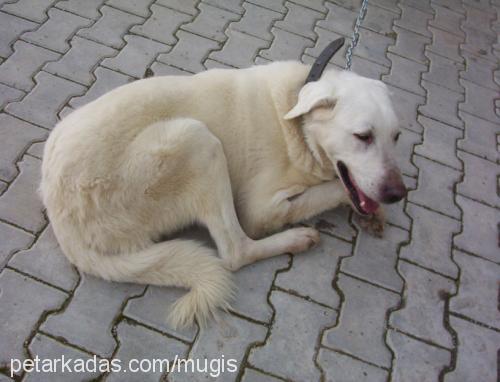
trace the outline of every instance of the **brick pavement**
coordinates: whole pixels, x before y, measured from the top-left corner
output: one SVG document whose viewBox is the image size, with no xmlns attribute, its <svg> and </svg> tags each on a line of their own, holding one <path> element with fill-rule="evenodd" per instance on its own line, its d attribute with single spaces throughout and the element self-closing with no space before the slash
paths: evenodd
<svg viewBox="0 0 500 382">
<path fill-rule="evenodd" d="M 388 227 L 382 241 L 363 233 L 348 208 L 328 212 L 307 222 L 322 231 L 322 245 L 301 256 L 285 255 L 244 268 L 234 276 L 240 288 L 233 309 L 203 332 L 193 328 L 176 332 L 164 322 L 170 305 L 183 291 L 174 289 L 110 283 L 81 274 L 71 267 L 60 251 L 36 193 L 44 139 L 59 118 L 113 88 L 148 75 L 189 74 L 215 67 L 240 67 L 293 58 L 310 64 L 329 40 L 345 35 L 351 44 L 352 31 L 362 0 L 1 0 L 0 7 L 0 381 L 9 381 L 8 359 L 59 356 L 108 359 L 199 357 L 237 359 L 238 371 L 211 379 L 225 381 L 497 381 L 500 337 L 499 287 L 500 279 L 500 165 L 500 66 L 500 0 L 369 0 L 368 12 L 361 25 L 359 42 L 353 51 L 353 70 L 389 84 L 404 132 L 400 140 L 401 166 L 411 192 L 405 201 L 387 209 Z M 161 373 L 133 374 L 93 373 L 45 375 L 16 373 L 15 380 L 172 380 L 205 380 L 206 374 Z M 345 49 L 330 65 L 345 66 Z"/>
</svg>

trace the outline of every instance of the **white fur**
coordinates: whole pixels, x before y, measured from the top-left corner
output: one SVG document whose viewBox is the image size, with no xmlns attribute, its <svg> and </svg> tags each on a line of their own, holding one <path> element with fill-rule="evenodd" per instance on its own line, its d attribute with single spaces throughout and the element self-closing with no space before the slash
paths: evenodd
<svg viewBox="0 0 500 382">
<path fill-rule="evenodd" d="M 157 77 L 122 86 L 72 113 L 55 127 L 46 144 L 42 169 L 41 193 L 56 236 L 66 256 L 81 270 L 110 280 L 185 287 L 191 290 L 176 303 L 169 317 L 175 326 L 191 325 L 195 317 L 201 325 L 219 308 L 227 308 L 233 292 L 229 270 L 234 270 L 258 260 L 286 252 L 300 252 L 315 244 L 320 236 L 312 228 L 295 228 L 262 238 L 289 223 L 295 223 L 349 200 L 335 174 L 334 163 L 340 157 L 351 167 L 357 182 L 376 198 L 374 185 L 391 159 L 389 138 L 396 128 L 394 115 L 384 87 L 380 82 L 365 79 L 350 73 L 330 71 L 317 82 L 309 84 L 300 90 L 310 67 L 298 63 L 286 62 L 240 70 L 212 70 L 190 77 Z M 195 222 L 207 226 L 217 245 L 219 257 L 209 248 L 191 240 L 174 240 L 157 243 L 161 235 L 172 233 Z M 369 153 L 359 149 L 351 134 L 369 125 L 377 131 L 381 145 Z"/>
</svg>

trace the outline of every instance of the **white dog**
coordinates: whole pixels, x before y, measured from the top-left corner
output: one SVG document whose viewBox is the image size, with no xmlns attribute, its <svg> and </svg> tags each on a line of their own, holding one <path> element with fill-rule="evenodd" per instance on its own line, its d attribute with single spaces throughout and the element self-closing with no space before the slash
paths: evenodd
<svg viewBox="0 0 500 382">
<path fill-rule="evenodd" d="M 380 203 L 398 202 L 407 194 L 392 152 L 399 134 L 397 121 L 384 83 L 347 72 L 329 70 L 317 81 L 303 85 L 310 66 L 292 62 L 282 62 L 240 70 L 210 70 L 190 77 L 178 76 L 153 77 L 120 87 L 72 113 L 55 127 L 45 146 L 41 191 L 56 237 L 68 259 L 81 270 L 109 280 L 185 287 L 191 290 L 177 301 L 170 314 L 172 325 L 190 325 L 196 317 L 201 325 L 219 308 L 227 308 L 233 289 L 229 272 L 261 259 L 288 252 L 295 253 L 306 250 L 318 242 L 320 234 L 312 228 L 294 228 L 262 238 L 266 234 L 347 202 L 360 214 L 374 214 Z M 180 239 L 158 242 L 159 237 L 194 223 L 205 224 L 216 244 L 219 256 L 212 249 L 192 240 Z"/>
</svg>

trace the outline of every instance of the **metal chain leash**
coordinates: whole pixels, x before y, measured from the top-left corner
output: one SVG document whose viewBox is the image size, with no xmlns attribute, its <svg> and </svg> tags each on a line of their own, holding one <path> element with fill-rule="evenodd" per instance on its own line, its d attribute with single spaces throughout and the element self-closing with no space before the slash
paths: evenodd
<svg viewBox="0 0 500 382">
<path fill-rule="evenodd" d="M 363 0 L 357 17 L 355 22 L 353 34 L 351 43 L 347 49 L 346 56 L 346 65 L 345 69 L 350 71 L 352 63 L 352 56 L 354 48 L 356 47 L 359 41 L 359 30 L 360 26 L 366 15 L 368 6 L 368 0 Z"/>
</svg>

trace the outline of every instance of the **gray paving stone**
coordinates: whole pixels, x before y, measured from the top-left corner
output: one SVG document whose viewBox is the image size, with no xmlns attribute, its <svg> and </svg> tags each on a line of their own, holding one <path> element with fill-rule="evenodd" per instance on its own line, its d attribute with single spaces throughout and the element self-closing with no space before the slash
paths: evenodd
<svg viewBox="0 0 500 382">
<path fill-rule="evenodd" d="M 404 175 L 416 177 L 418 174 L 418 170 L 416 166 L 412 163 L 412 156 L 415 146 L 422 142 L 422 137 L 421 135 L 409 130 L 402 130 L 398 141 L 396 147 L 396 153 L 398 160 L 398 165 Z"/>
<path fill-rule="evenodd" d="M 494 207 L 500 207 L 500 198 L 498 194 L 498 182 L 497 180 L 500 175 L 500 166 L 483 159 L 477 157 L 468 153 L 459 151 L 457 156 L 464 162 L 464 178 L 462 183 L 458 184 L 457 189 L 457 193 L 468 197 L 477 201 L 479 201 Z"/>
<path fill-rule="evenodd" d="M 168 54 L 162 54 L 156 59 L 160 62 L 174 66 L 193 73 L 204 71 L 206 69 L 202 64 L 203 59 L 212 51 L 217 49 L 221 46 L 216 41 L 190 33 L 179 30 L 176 35 L 180 40 Z"/>
<path fill-rule="evenodd" d="M 400 253 L 400 258 L 405 259 L 445 275 L 455 278 L 458 276 L 458 269 L 456 264 L 452 261 L 451 254 L 452 236 L 460 231 L 460 223 L 452 219 L 408 202 L 407 207 L 407 212 L 413 220 L 412 231 L 412 240 L 408 245 L 401 248 Z"/>
<path fill-rule="evenodd" d="M 316 28 L 315 30 L 318 36 L 318 38 L 315 43 L 314 48 L 307 48 L 304 53 L 314 58 L 318 57 L 328 44 L 342 36 L 339 34 L 325 30 L 321 28 Z M 338 66 L 342 68 L 346 67 L 346 59 L 345 59 L 347 48 L 349 45 L 351 40 L 347 38 L 344 46 L 340 49 L 330 61 L 330 63 Z"/>
<path fill-rule="evenodd" d="M 370 365 L 340 353 L 334 352 L 327 349 L 321 348 L 318 355 L 318 363 L 323 369 L 325 376 L 325 381 L 330 382 L 338 381 L 347 382 L 382 382 L 387 380 L 388 374 L 386 370 Z"/>
<path fill-rule="evenodd" d="M 38 25 L 38 24 L 0 11 L 0 57 L 8 57 L 13 51 L 11 45 L 22 33 L 26 31 L 35 29 Z"/>
<path fill-rule="evenodd" d="M 46 138 L 49 133 L 45 130 L 37 127 L 13 117 L 6 114 L 0 114 L 0 179 L 8 182 L 12 181 L 19 172 L 15 164 L 20 156 L 32 142 Z"/>
<path fill-rule="evenodd" d="M 340 297 L 333 288 L 332 284 L 340 259 L 351 254 L 352 249 L 350 244 L 326 235 L 322 235 L 320 244 L 313 249 L 307 252 L 302 255 L 294 256 L 292 264 L 289 270 L 277 274 L 274 285 L 298 295 L 311 299 L 334 309 L 338 309 L 340 301 Z"/>
<path fill-rule="evenodd" d="M 464 0 L 464 4 L 466 9 L 467 10 L 471 8 L 476 8 L 480 10 L 485 11 L 490 10 L 490 2 L 485 0 Z M 494 4 L 495 2 L 496 1 L 491 2 Z"/>
<path fill-rule="evenodd" d="M 499 97 L 499 91 L 491 90 L 462 79 L 460 82 L 466 89 L 465 102 L 459 105 L 459 109 L 468 113 L 497 124 L 500 123 L 500 118 L 495 113 L 494 100 Z"/>
<path fill-rule="evenodd" d="M 14 380 L 6 376 L 7 375 L 0 374 L 0 381 L 3 382 L 13 382 Z"/>
<path fill-rule="evenodd" d="M 314 26 L 318 20 L 325 17 L 321 13 L 287 1 L 285 4 L 288 10 L 283 20 L 277 21 L 274 25 L 275 27 L 310 39 L 315 40 L 317 36 L 314 32 Z"/>
<path fill-rule="evenodd" d="M 26 152 L 27 153 L 36 158 L 41 159 L 42 159 L 45 142 L 36 142 L 32 144 L 31 144 Z"/>
<path fill-rule="evenodd" d="M 136 25 L 131 28 L 131 32 L 167 44 L 172 45 L 176 43 L 178 39 L 173 35 L 181 25 L 191 20 L 191 16 L 171 9 L 153 4 L 151 5 L 152 15 L 148 18 L 144 24 Z"/>
<path fill-rule="evenodd" d="M 438 5 L 433 2 L 433 8 L 435 12 L 435 17 L 429 21 L 429 25 L 446 31 L 456 35 L 463 38 L 464 32 L 460 28 L 461 23 L 464 18 L 462 14 L 456 12 L 452 9 Z"/>
<path fill-rule="evenodd" d="M 498 251 L 498 225 L 500 221 L 498 210 L 484 205 L 480 203 L 457 195 L 456 199 L 463 212 L 463 231 L 455 239 L 454 243 L 458 248 L 491 260 L 496 262 L 500 262 L 500 255 Z"/>
<path fill-rule="evenodd" d="M 272 320 L 273 311 L 267 300 L 269 290 L 271 289 L 277 271 L 286 269 L 289 266 L 290 258 L 287 254 L 282 256 L 274 257 L 265 261 L 261 261 L 245 267 L 234 274 L 234 280 L 237 287 L 236 296 L 231 304 L 231 310 L 243 316 L 259 321 L 268 323 Z M 303 256 L 308 258 L 314 255 L 312 253 L 307 253 Z"/>
<path fill-rule="evenodd" d="M 46 62 L 57 60 L 60 56 L 59 54 L 43 48 L 19 40 L 14 43 L 14 52 L 0 67 L 0 82 L 15 88 L 28 92 L 36 85 L 32 78 Z"/>
<path fill-rule="evenodd" d="M 228 38 L 224 33 L 224 31 L 230 22 L 239 20 L 240 16 L 233 13 L 201 2 L 198 6 L 200 12 L 191 23 L 183 25 L 181 29 L 216 41 L 223 42 Z"/>
<path fill-rule="evenodd" d="M 244 382 L 278 382 L 282 381 L 282 380 L 263 373 L 254 369 L 247 367 L 244 371 L 241 381 Z"/>
<path fill-rule="evenodd" d="M 44 360 L 48 359 L 53 360 L 65 358 L 65 360 L 71 359 L 72 360 L 81 359 L 89 365 L 89 369 L 92 368 L 93 356 L 69 346 L 61 343 L 43 334 L 37 333 L 31 342 L 28 347 L 33 357 L 38 356 L 40 360 Z M 73 370 L 70 374 L 67 370 L 62 372 L 62 368 L 59 364 L 54 372 L 35 372 L 27 373 L 23 381 L 50 382 L 62 382 L 70 380 L 77 382 L 82 382 L 91 380 L 100 376 L 97 366 L 100 359 L 96 357 L 96 369 L 93 373 L 92 370 L 82 371 Z M 75 365 L 75 363 L 70 363 L 70 365 Z"/>
<path fill-rule="evenodd" d="M 328 10 L 328 14 L 324 20 L 319 20 L 316 25 L 322 28 L 333 32 L 338 33 L 346 37 L 351 37 L 354 26 L 355 21 L 357 17 L 357 12 L 353 11 L 329 2 L 325 2 L 325 5 Z"/>
<path fill-rule="evenodd" d="M 130 299 L 124 309 L 124 313 L 126 316 L 143 323 L 162 332 L 167 333 L 188 342 L 192 342 L 196 335 L 197 331 L 196 327 L 175 330 L 168 324 L 167 319 L 169 312 L 169 307 L 179 298 L 186 293 L 184 290 L 176 288 L 164 288 L 153 286 L 149 286 L 144 295 L 140 297 Z"/>
<path fill-rule="evenodd" d="M 390 67 L 391 63 L 386 56 L 386 53 L 389 46 L 394 44 L 394 39 L 391 37 L 384 36 L 366 29 L 360 28 L 360 36 L 357 47 L 354 52 L 354 55 L 362 57 L 379 64 Z"/>
<path fill-rule="evenodd" d="M 284 0 L 249 0 L 247 2 L 262 6 L 263 7 L 282 13 L 286 13 L 287 11 L 286 7 L 284 5 Z"/>
<path fill-rule="evenodd" d="M 36 22 L 41 23 L 47 19 L 47 11 L 50 7 L 57 0 L 20 0 L 13 3 L 7 3 L 0 9 L 11 14 L 25 18 Z"/>
<path fill-rule="evenodd" d="M 338 326 L 327 330 L 323 338 L 323 344 L 334 350 L 338 350 L 382 367 L 391 367 L 391 355 L 384 342 L 385 320 L 387 310 L 397 305 L 400 297 L 396 294 L 357 280 L 346 275 L 340 274 L 338 280 L 338 286 L 345 296 L 345 300 L 341 310 Z"/>
<path fill-rule="evenodd" d="M 428 37 L 432 37 L 431 32 L 427 29 L 429 21 L 433 19 L 433 15 L 403 3 L 398 5 L 402 9 L 401 18 L 394 21 L 394 25 L 398 26 L 405 29 Z"/>
<path fill-rule="evenodd" d="M 254 37 L 236 30 L 232 30 L 231 28 L 226 31 L 228 38 L 221 50 L 218 50 L 211 53 L 209 57 L 220 62 L 228 64 L 235 67 L 242 68 L 249 67 L 254 64 L 254 60 L 260 50 L 269 46 L 269 43 L 259 38 Z"/>
<path fill-rule="evenodd" d="M 372 2 L 373 4 L 397 14 L 401 14 L 401 9 L 397 6 L 398 2 L 398 0 L 373 0 Z"/>
<path fill-rule="evenodd" d="M 432 14 L 433 13 L 433 9 L 430 5 L 430 0 L 400 0 L 401 4 L 404 4 L 412 7 Z"/>
<path fill-rule="evenodd" d="M 496 144 L 496 136 L 500 130 L 500 126 L 466 113 L 460 112 L 459 114 L 465 125 L 465 135 L 463 140 L 458 141 L 458 147 L 469 152 L 493 161 L 498 161 L 500 158 L 500 154 Z"/>
<path fill-rule="evenodd" d="M 316 348 L 321 332 L 325 327 L 333 325 L 337 315 L 334 310 L 328 309 L 295 296 L 278 291 L 273 291 L 270 296 L 270 301 L 276 311 L 274 325 L 265 344 L 252 349 L 249 356 L 250 364 L 278 376 L 298 381 L 317 381 L 320 377 L 320 372 L 315 364 Z M 288 355 L 283 359 L 283 351 Z M 299 368 L 294 366 L 301 364 Z"/>
<path fill-rule="evenodd" d="M 493 33 L 489 32 L 485 32 L 480 26 L 465 26 L 462 28 L 466 31 L 465 38 L 465 43 L 461 45 L 461 48 L 466 51 L 475 55 L 483 57 L 489 59 L 493 61 L 497 61 L 497 58 L 493 55 L 492 48 L 493 44 L 495 44 L 497 36 Z"/>
<path fill-rule="evenodd" d="M 40 166 L 41 164 L 39 160 L 29 156 L 24 156 L 22 160 L 18 164 L 20 173 L 0 199 L 0 217 L 4 220 L 23 228 L 31 232 L 37 232 L 41 230 L 46 222 L 42 212 L 43 206 L 37 195 L 37 191 L 40 180 Z"/>
<path fill-rule="evenodd" d="M 455 285 L 453 281 L 406 262 L 401 261 L 398 265 L 398 269 L 405 281 L 405 288 L 403 297 L 404 303 L 403 307 L 390 315 L 389 323 L 392 327 L 419 338 L 442 346 L 448 348 L 453 348 L 453 344 L 451 335 L 443 325 L 445 312 L 445 301 L 444 296 L 455 294 Z"/>
<path fill-rule="evenodd" d="M 334 3 L 343 7 L 350 10 L 357 12 L 359 11 L 362 1 L 363 0 L 335 0 Z"/>
<path fill-rule="evenodd" d="M 95 79 L 92 73 L 94 69 L 100 61 L 106 57 L 110 57 L 116 55 L 117 51 L 111 48 L 80 37 L 76 36 L 71 40 L 71 48 L 59 61 L 46 64 L 44 70 L 55 75 L 86 85 L 91 85 Z"/>
<path fill-rule="evenodd" d="M 419 105 L 423 105 L 425 102 L 425 98 L 417 95 L 389 85 L 389 90 L 394 109 L 400 122 L 401 127 L 420 134 L 423 130 L 423 128 L 417 121 L 417 109 Z M 409 134 L 407 138 L 411 138 Z"/>
<path fill-rule="evenodd" d="M 84 3 L 80 0 L 64 0 L 56 2 L 56 6 L 57 8 L 71 12 L 84 17 L 96 20 L 101 16 L 100 10 L 105 0 L 86 0 Z"/>
<path fill-rule="evenodd" d="M 497 380 L 498 345 L 500 342 L 500 333 L 490 330 L 455 317 L 450 316 L 450 324 L 457 333 L 459 343 L 455 370 L 448 374 L 444 374 L 444 382 L 465 381 L 471 381 L 478 380 L 488 382 L 493 382 Z"/>
<path fill-rule="evenodd" d="M 463 42 L 463 38 L 449 32 L 439 29 L 433 27 L 429 27 L 429 29 L 433 35 L 432 44 L 427 46 L 427 50 L 432 52 L 443 56 L 460 63 L 464 61 L 462 57 L 459 52 L 460 44 Z"/>
<path fill-rule="evenodd" d="M 457 115 L 457 105 L 465 100 L 462 94 L 457 93 L 438 85 L 426 81 L 422 81 L 422 85 L 427 91 L 427 101 L 425 105 L 420 107 L 419 111 L 424 115 L 459 128 L 463 128 L 463 121 L 461 121 Z"/>
<path fill-rule="evenodd" d="M 242 5 L 242 1 L 236 0 L 238 1 L 232 0 L 204 0 L 204 2 L 229 11 L 235 13 L 239 15 L 243 14 L 244 11 Z"/>
<path fill-rule="evenodd" d="M 36 326 L 39 319 L 42 314 L 56 309 L 59 309 L 68 296 L 64 293 L 56 289 L 38 282 L 9 269 L 5 269 L 0 274 L 0 303 L 3 307 L 0 311 L 0 364 L 10 364 L 10 359 L 15 358 L 23 361 L 27 355 L 23 348 L 23 342 L 27 340 L 33 330 Z"/>
<path fill-rule="evenodd" d="M 428 60 L 424 54 L 425 46 L 431 43 L 431 39 L 425 36 L 394 26 L 393 29 L 396 34 L 396 40 L 395 44 L 388 47 L 388 51 L 401 56 L 415 61 L 422 64 L 426 64 Z"/>
<path fill-rule="evenodd" d="M 225 64 L 215 60 L 209 58 L 205 60 L 204 65 L 207 70 L 210 69 L 235 69 L 234 67 L 229 65 L 230 64 Z M 257 65 L 261 64 L 259 60 L 265 61 L 264 65 L 270 62 L 260 57 L 256 57 L 255 62 L 254 64 Z"/>
<path fill-rule="evenodd" d="M 383 208 L 385 215 L 386 222 L 401 228 L 407 231 L 409 231 L 411 227 L 411 221 L 409 217 L 405 212 L 405 202 L 400 202 L 395 204 L 385 205 L 384 204 Z M 416 179 L 407 176 L 403 176 L 404 182 L 407 190 L 412 190 L 416 188 Z"/>
<path fill-rule="evenodd" d="M 415 152 L 421 155 L 460 170 L 462 169 L 462 163 L 458 160 L 455 149 L 457 141 L 462 137 L 462 131 L 448 125 L 439 122 L 435 120 L 421 116 L 417 119 L 424 127 L 424 131 L 423 144 L 415 147 Z"/>
<path fill-rule="evenodd" d="M 360 57 L 354 56 L 353 55 L 352 60 L 351 70 L 356 73 L 365 77 L 380 80 L 383 74 L 388 74 L 390 70 L 388 67 L 376 64 L 370 61 Z"/>
<path fill-rule="evenodd" d="M 312 9 L 326 14 L 328 10 L 325 5 L 325 2 L 321 0 L 292 0 L 293 3 L 300 5 L 304 7 Z"/>
<path fill-rule="evenodd" d="M 190 15 L 195 16 L 198 12 L 196 6 L 199 1 L 197 0 L 156 0 L 156 4 L 160 5 L 177 10 Z"/>
<path fill-rule="evenodd" d="M 468 255 L 458 250 L 454 252 L 454 259 L 458 264 L 461 270 L 459 285 L 458 294 L 450 299 L 450 310 L 492 327 L 500 329 L 500 313 L 497 307 L 498 287 L 500 280 L 499 276 L 500 266 L 473 256 Z"/>
<path fill-rule="evenodd" d="M 347 206 L 341 206 L 334 209 L 326 211 L 319 215 L 304 222 L 303 223 L 309 226 L 312 226 L 321 232 L 330 235 L 343 239 L 347 241 L 352 241 L 356 234 L 356 231 L 349 222 L 349 217 L 351 210 L 351 208 Z"/>
<path fill-rule="evenodd" d="M 438 380 L 441 370 L 450 364 L 451 360 L 451 354 L 447 351 L 427 344 L 419 341 L 393 330 L 389 330 L 387 336 L 388 343 L 395 355 L 395 358 L 391 377 L 393 382 L 417 381 L 422 382 L 432 382 Z"/>
<path fill-rule="evenodd" d="M 106 93 L 122 85 L 132 82 L 133 78 L 118 72 L 102 67 L 97 67 L 94 73 L 96 79 L 95 81 L 84 96 L 77 97 L 73 97 L 69 103 L 73 108 L 77 108 L 86 104 L 96 99 Z"/>
<path fill-rule="evenodd" d="M 70 97 L 81 94 L 85 91 L 85 87 L 42 71 L 40 71 L 35 77 L 36 86 L 22 101 L 13 103 L 6 106 L 5 110 L 14 115 L 22 119 L 43 127 L 50 129 L 57 123 L 57 113 L 63 106 Z"/>
<path fill-rule="evenodd" d="M 114 355 L 114 359 L 120 360 L 122 365 L 129 365 L 130 360 L 148 360 L 148 362 L 143 362 L 144 372 L 136 372 L 129 368 L 126 373 L 124 369 L 122 372 L 112 373 L 105 379 L 108 381 L 121 381 L 134 382 L 159 381 L 161 376 L 168 370 L 167 367 L 172 365 L 175 359 L 182 359 L 186 357 L 188 350 L 188 346 L 180 341 L 164 336 L 142 326 L 136 325 L 123 321 L 116 327 L 116 333 L 120 346 L 118 350 Z M 158 359 L 170 361 L 168 365 L 165 361 L 161 367 L 157 364 L 153 366 L 153 361 Z M 134 370 L 140 366 L 136 362 L 130 365 Z"/>
<path fill-rule="evenodd" d="M 157 55 L 170 50 L 169 46 L 145 38 L 140 36 L 130 35 L 126 35 L 125 39 L 127 43 L 125 47 L 120 51 L 118 55 L 112 58 L 107 58 L 102 61 L 101 65 L 110 69 L 116 70 L 124 74 L 134 77 L 139 78 L 143 77 L 146 69 L 154 60 Z"/>
<path fill-rule="evenodd" d="M 419 188 L 409 193 L 408 200 L 420 204 L 451 217 L 458 219 L 461 217 L 460 211 L 454 203 L 452 193 L 454 184 L 458 182 L 462 174 L 458 171 L 423 157 L 418 156 L 414 156 L 414 162 L 419 169 Z"/>
<path fill-rule="evenodd" d="M 210 359 L 226 357 L 235 360 L 237 370 L 233 371 L 226 368 L 223 372 L 212 371 L 211 376 L 209 371 L 206 373 L 200 372 L 192 373 L 183 371 L 180 373 L 176 370 L 169 374 L 169 381 L 175 382 L 180 381 L 200 381 L 213 380 L 225 382 L 226 381 L 235 381 L 243 360 L 246 355 L 247 351 L 254 343 L 264 341 L 267 332 L 267 328 L 229 314 L 223 314 L 221 318 L 218 322 L 212 322 L 211 326 L 206 330 L 202 330 L 197 338 L 190 351 L 189 357 L 195 359 Z"/>
<path fill-rule="evenodd" d="M 273 61 L 284 60 L 299 59 L 306 48 L 314 46 L 314 43 L 310 40 L 301 36 L 299 36 L 277 28 L 272 28 L 270 32 L 274 35 L 274 39 L 270 47 L 261 51 L 260 54 L 263 58 Z"/>
<path fill-rule="evenodd" d="M 78 16 L 68 12 L 62 11 L 56 8 L 52 8 L 48 11 L 49 19 L 35 31 L 23 33 L 22 38 L 25 40 L 60 53 L 64 53 L 70 48 L 69 41 L 78 29 L 88 26 L 92 23 L 91 20 Z"/>
<path fill-rule="evenodd" d="M 367 12 L 364 19 L 362 23 L 362 28 L 364 28 L 380 34 L 388 36 L 393 34 L 392 27 L 396 18 L 398 18 L 398 15 L 386 9 L 371 5 L 367 7 Z"/>
<path fill-rule="evenodd" d="M 143 17 L 149 17 L 151 13 L 149 9 L 151 4 L 152 4 L 153 0 L 107 0 L 106 3 L 114 7 L 133 14 Z"/>
<path fill-rule="evenodd" d="M 65 290 L 70 291 L 75 287 L 78 282 L 79 277 L 77 271 L 71 265 L 62 252 L 58 244 L 51 227 L 49 225 L 41 234 L 33 246 L 29 249 L 21 251 L 15 254 L 9 262 L 9 266 L 33 276 L 37 279 L 41 280 Z"/>
<path fill-rule="evenodd" d="M 237 22 L 231 24 L 230 29 L 236 30 L 267 41 L 272 41 L 273 36 L 270 32 L 271 27 L 275 21 L 283 17 L 281 13 L 249 3 L 245 2 L 243 5 L 245 12 L 242 18 Z"/>
<path fill-rule="evenodd" d="M 389 75 L 382 77 L 382 80 L 387 83 L 408 91 L 423 96 L 427 94 L 420 84 L 422 73 L 427 71 L 427 66 L 394 54 L 388 53 L 387 56 L 392 63 Z"/>
<path fill-rule="evenodd" d="M 154 76 L 175 75 L 191 75 L 191 73 L 172 66 L 171 66 L 157 62 L 155 62 L 151 65 L 151 69 L 154 75 Z"/>
<path fill-rule="evenodd" d="M 461 74 L 461 78 L 490 89 L 498 91 L 500 82 L 494 80 L 494 72 L 500 73 L 497 69 L 499 68 L 498 63 L 497 63 L 478 57 L 466 52 L 462 52 L 466 62 L 465 70 Z"/>
<path fill-rule="evenodd" d="M 22 249 L 26 248 L 35 240 L 34 236 L 28 233 L 17 228 L 0 221 L 0 270 L 2 270 L 9 259 L 10 259 L 11 255 Z"/>
<path fill-rule="evenodd" d="M 54 336 L 62 338 L 68 342 L 101 356 L 108 357 L 112 354 L 117 345 L 111 331 L 115 319 L 125 301 L 132 296 L 141 294 L 145 287 L 144 286 L 121 283 L 112 283 L 83 274 L 80 282 L 75 290 L 70 302 L 63 312 L 56 313 L 48 316 L 46 320 L 41 326 L 41 330 Z M 75 322 L 80 323 L 75 326 Z"/>
<path fill-rule="evenodd" d="M 464 93 L 464 89 L 459 82 L 459 71 L 463 71 L 465 67 L 463 64 L 433 53 L 429 51 L 426 54 L 430 61 L 429 72 L 423 74 L 422 78 L 425 80 L 444 87 L 459 93 Z"/>
<path fill-rule="evenodd" d="M 123 36 L 134 24 L 138 24 L 144 22 L 142 18 L 108 6 L 104 6 L 99 9 L 102 15 L 91 27 L 82 29 L 78 31 L 78 35 L 100 43 L 117 49 L 122 48 L 125 44 Z"/>
<path fill-rule="evenodd" d="M 16 101 L 18 101 L 25 96 L 25 93 L 22 91 L 11 87 L 0 83 L 0 111 L 2 111 L 4 107 L 5 106 L 10 103 Z"/>
<path fill-rule="evenodd" d="M 390 289 L 397 293 L 401 293 L 403 286 L 403 281 L 396 271 L 397 258 L 399 245 L 408 239 L 408 232 L 396 227 L 386 225 L 384 232 L 384 238 L 377 238 L 364 231 L 359 232 L 354 250 L 354 255 L 343 260 L 341 266 L 341 271 L 374 284 Z"/>
</svg>

